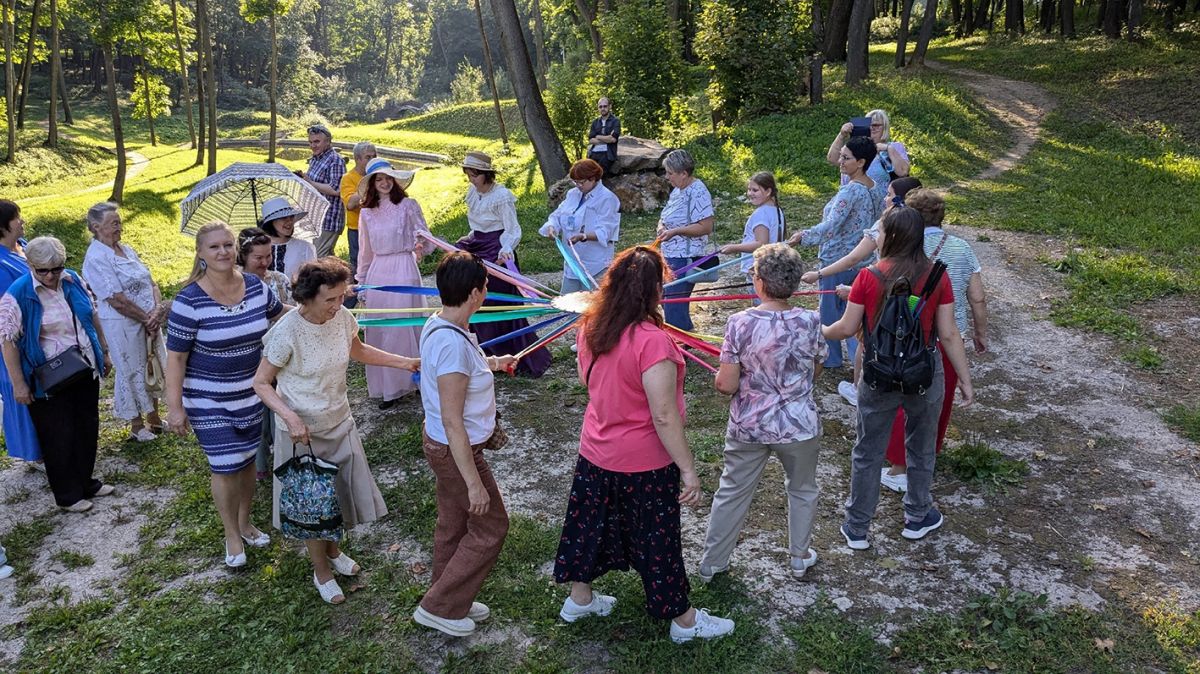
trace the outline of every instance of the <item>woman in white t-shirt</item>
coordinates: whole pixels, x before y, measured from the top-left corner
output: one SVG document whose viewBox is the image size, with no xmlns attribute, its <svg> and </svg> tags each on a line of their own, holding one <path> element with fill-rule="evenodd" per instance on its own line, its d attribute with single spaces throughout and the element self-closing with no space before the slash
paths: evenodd
<svg viewBox="0 0 1200 674">
<path fill-rule="evenodd" d="M 337 465 L 336 492 L 344 523 L 348 527 L 373 521 L 387 514 L 387 509 L 369 468 L 347 397 L 346 369 L 350 358 L 365 364 L 416 371 L 420 361 L 386 352 L 361 343 L 355 318 L 341 305 L 351 279 L 349 266 L 339 258 L 326 257 L 304 263 L 298 268 L 292 294 L 299 308 L 284 315 L 264 336 L 263 357 L 254 378 L 254 390 L 264 404 L 275 413 L 275 465 L 277 469 L 292 458 L 298 445 L 306 445 L 316 457 Z M 325 602 L 337 604 L 346 600 L 333 575 L 353 576 L 360 571 L 358 564 L 340 550 L 337 540 L 309 539 L 304 541 L 314 568 L 313 581 Z M 280 527 L 280 482 L 275 480 L 273 504 L 275 527 Z"/>
<path fill-rule="evenodd" d="M 761 246 L 779 242 L 784 239 L 785 219 L 779 204 L 779 193 L 775 177 L 771 172 L 762 171 L 755 174 L 748 180 L 746 194 L 748 202 L 756 208 L 746 221 L 742 242 L 734 244 L 728 244 L 720 248 L 721 254 L 751 254 Z M 753 283 L 750 273 L 754 262 L 752 255 L 744 255 L 741 268 L 748 280 Z"/>
<path fill-rule="evenodd" d="M 491 616 L 487 606 L 474 600 L 500 553 L 508 528 L 508 517 L 498 488 L 481 450 L 501 447 L 503 435 L 497 424 L 493 371 L 512 369 L 518 360 L 512 356 L 488 356 L 480 349 L 476 336 L 470 332 L 470 318 L 483 304 L 487 293 L 488 273 L 481 259 L 470 252 L 455 252 L 444 257 L 437 269 L 436 282 L 443 308 L 426 322 L 420 341 L 422 364 L 420 390 L 425 414 L 423 450 L 436 478 L 437 522 L 434 535 L 433 572 L 430 586 L 414 613 L 415 622 L 455 637 L 473 633 L 477 623 Z"/>
</svg>

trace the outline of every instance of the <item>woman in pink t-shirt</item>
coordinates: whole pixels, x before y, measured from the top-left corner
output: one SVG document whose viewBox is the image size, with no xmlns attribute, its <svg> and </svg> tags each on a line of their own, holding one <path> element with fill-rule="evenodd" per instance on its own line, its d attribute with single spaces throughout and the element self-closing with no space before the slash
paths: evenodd
<svg viewBox="0 0 1200 674">
<path fill-rule="evenodd" d="M 592 592 L 591 582 L 609 571 L 635 569 L 643 580 L 649 615 L 671 620 L 670 635 L 676 643 L 721 636 L 733 632 L 734 621 L 709 615 L 705 610 L 693 608 L 688 600 L 689 585 L 682 557 L 680 504 L 697 504 L 701 489 L 684 432 L 684 358 L 664 328 L 659 308 L 667 264 L 656 250 L 640 246 L 622 252 L 610 266 L 577 335 L 579 373 L 590 395 L 581 436 L 580 449 L 555 565 L 555 580 L 573 584 L 559 615 L 568 623 L 590 615 L 609 615 L 616 599 Z"/>
</svg>

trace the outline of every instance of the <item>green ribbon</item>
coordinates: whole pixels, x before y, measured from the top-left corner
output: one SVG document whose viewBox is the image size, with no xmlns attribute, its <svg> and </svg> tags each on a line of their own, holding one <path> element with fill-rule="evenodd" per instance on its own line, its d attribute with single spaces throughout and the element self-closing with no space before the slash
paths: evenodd
<svg viewBox="0 0 1200 674">
<path fill-rule="evenodd" d="M 500 311 L 474 314 L 470 319 L 470 323 L 483 323 L 507 321 L 563 313 L 559 310 L 551 307 L 534 308 L 509 311 Z M 362 319 L 357 322 L 362 327 L 422 327 L 429 317 L 423 316 L 377 319 Z"/>
</svg>

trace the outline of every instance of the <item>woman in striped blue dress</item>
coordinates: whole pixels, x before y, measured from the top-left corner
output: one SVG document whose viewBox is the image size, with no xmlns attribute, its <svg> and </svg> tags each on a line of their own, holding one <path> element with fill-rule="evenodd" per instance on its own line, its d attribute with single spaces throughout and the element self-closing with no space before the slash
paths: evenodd
<svg viewBox="0 0 1200 674">
<path fill-rule="evenodd" d="M 263 335 L 285 309 L 273 292 L 255 276 L 237 270 L 234 232 L 224 222 L 203 225 L 196 236 L 196 258 L 193 272 L 173 302 L 167 329 L 168 368 L 166 380 L 169 429 L 183 436 L 190 425 L 210 464 L 212 493 L 225 530 L 225 564 L 235 569 L 246 564 L 245 546 L 262 547 L 269 544 L 269 537 L 248 521 L 255 484 L 254 462 L 261 435 L 264 407 L 251 386 L 261 356 Z"/>
<path fill-rule="evenodd" d="M 7 452 L 10 457 L 27 461 L 28 465 L 44 472 L 41 451 L 28 407 L 17 402 L 13 394 L 12 385 L 6 368 L 0 366 L 0 394 L 3 400 L 3 433 Z M 31 274 L 24 255 L 24 221 L 20 214 L 20 208 L 12 201 L 0 199 L 0 293 L 6 290 L 17 279 Z"/>
</svg>

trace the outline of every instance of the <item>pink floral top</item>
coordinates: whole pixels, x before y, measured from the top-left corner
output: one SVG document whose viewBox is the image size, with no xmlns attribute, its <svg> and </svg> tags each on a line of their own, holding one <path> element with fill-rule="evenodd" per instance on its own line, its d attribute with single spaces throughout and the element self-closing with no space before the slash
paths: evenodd
<svg viewBox="0 0 1200 674">
<path fill-rule="evenodd" d="M 720 362 L 740 364 L 739 388 L 731 400 L 727 436 L 735 441 L 751 443 L 780 444 L 806 440 L 819 436 L 821 429 L 816 407 L 812 397 L 815 360 L 827 357 L 827 345 L 822 335 L 819 313 L 800 308 L 780 312 L 752 308 L 733 314 L 728 320 Z"/>
<path fill-rule="evenodd" d="M 359 213 L 359 253 L 357 263 L 357 278 L 361 283 L 367 278 L 370 267 L 376 256 L 399 254 L 411 254 L 418 242 L 417 231 L 429 231 L 420 206 L 416 200 L 406 196 L 399 204 L 393 204 L 390 200 L 382 199 L 376 208 L 362 208 Z"/>
<path fill-rule="evenodd" d="M 88 336 L 78 319 L 74 319 L 61 284 L 72 282 L 64 271 L 58 288 L 53 290 L 43 285 L 35 274 L 33 281 L 35 292 L 42 305 L 43 312 L 39 343 L 47 358 L 52 358 L 77 343 L 88 362 L 95 368 L 94 353 Z M 23 334 L 22 313 L 16 299 L 6 292 L 0 300 L 0 340 L 16 341 Z"/>
</svg>

